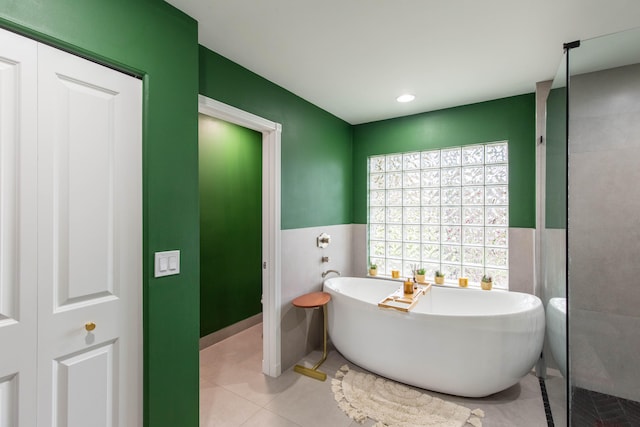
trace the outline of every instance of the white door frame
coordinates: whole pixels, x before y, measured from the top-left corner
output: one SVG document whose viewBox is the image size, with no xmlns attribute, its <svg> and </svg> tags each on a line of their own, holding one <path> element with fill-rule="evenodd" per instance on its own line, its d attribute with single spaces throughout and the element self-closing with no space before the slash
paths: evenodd
<svg viewBox="0 0 640 427">
<path fill-rule="evenodd" d="M 273 122 L 223 103 L 204 96 L 198 95 L 198 111 L 203 114 L 254 130 L 262 132 L 262 255 L 263 269 L 262 280 L 263 326 L 263 364 L 262 369 L 264 374 L 274 377 L 281 375 L 281 331 L 280 327 L 281 309 L 281 191 L 281 124 Z"/>
</svg>

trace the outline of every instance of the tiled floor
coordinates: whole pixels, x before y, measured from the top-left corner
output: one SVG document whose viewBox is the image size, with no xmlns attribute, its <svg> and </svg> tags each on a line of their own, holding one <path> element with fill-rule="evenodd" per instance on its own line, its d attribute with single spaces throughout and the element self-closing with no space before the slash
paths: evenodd
<svg viewBox="0 0 640 427">
<path fill-rule="evenodd" d="M 572 387 L 571 418 L 571 426 L 623 427 L 632 427 L 640 425 L 640 402 L 625 399 L 584 389 L 577 387 Z"/>
<path fill-rule="evenodd" d="M 547 377 L 545 381 L 551 411 L 553 415 L 554 427 L 567 427 L 567 412 L 566 380 L 559 371 L 554 369 L 547 369 Z"/>
<path fill-rule="evenodd" d="M 200 352 L 200 426 L 287 427 L 349 427 L 362 426 L 347 417 L 338 407 L 333 397 L 330 378 L 322 382 L 298 374 L 289 369 L 276 379 L 261 374 L 262 344 L 261 335 L 263 325 L 259 324 Z M 485 411 L 485 417 L 482 421 L 484 427 L 543 427 L 547 425 L 538 379 L 530 373 L 518 384 L 504 391 L 482 399 L 471 399 L 428 392 L 433 395 L 465 406 L 471 409 L 479 408 Z M 321 369 L 331 378 L 344 363 L 355 369 L 364 370 L 345 360 L 333 347 L 329 347 L 329 357 Z M 303 361 L 309 366 L 320 359 L 320 351 L 308 355 Z M 372 427 L 374 422 L 368 420 L 363 426 Z"/>
</svg>

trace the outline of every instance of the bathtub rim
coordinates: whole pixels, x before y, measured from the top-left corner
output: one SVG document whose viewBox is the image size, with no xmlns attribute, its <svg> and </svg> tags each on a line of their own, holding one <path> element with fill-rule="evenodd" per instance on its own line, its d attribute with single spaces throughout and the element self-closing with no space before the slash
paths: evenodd
<svg viewBox="0 0 640 427">
<path fill-rule="evenodd" d="M 375 307 L 390 313 L 395 312 L 404 315 L 420 315 L 445 319 L 449 318 L 464 319 L 468 320 L 477 319 L 511 317 L 515 315 L 524 314 L 542 309 L 545 312 L 544 306 L 540 298 L 535 295 L 521 292 L 504 290 L 496 290 L 502 293 L 515 294 L 522 295 L 526 298 L 534 300 L 535 304 L 525 308 L 526 309 L 504 313 L 470 314 L 451 314 L 429 313 L 411 311 L 405 312 L 389 308 L 387 309 L 380 307 L 375 303 L 360 299 L 348 294 L 340 292 L 334 288 L 327 286 L 330 290 L 352 300 Z M 402 285 L 401 281 L 389 279 L 351 276 L 330 277 L 323 281 L 323 291 L 326 292 L 325 287 L 327 282 L 334 280 L 338 281 L 346 279 L 373 280 L 399 284 L 398 286 Z M 443 287 L 433 284 L 429 292 L 431 292 L 435 289 L 478 292 L 493 292 L 473 288 L 457 288 L 453 286 Z M 428 293 L 422 297 L 423 298 L 427 297 Z"/>
</svg>

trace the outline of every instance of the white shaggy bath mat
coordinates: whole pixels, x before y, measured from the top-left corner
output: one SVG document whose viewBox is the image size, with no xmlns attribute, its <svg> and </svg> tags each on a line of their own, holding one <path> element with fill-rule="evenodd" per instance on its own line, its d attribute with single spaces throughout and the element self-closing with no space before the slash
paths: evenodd
<svg viewBox="0 0 640 427">
<path fill-rule="evenodd" d="M 467 408 L 429 395 L 395 382 L 352 370 L 345 364 L 336 372 L 335 379 L 332 379 L 332 390 L 340 408 L 351 418 L 360 423 L 370 418 L 376 421 L 375 427 L 462 427 L 466 425 L 477 427 L 482 427 L 480 418 L 485 416 L 480 408 L 473 411 Z"/>
</svg>

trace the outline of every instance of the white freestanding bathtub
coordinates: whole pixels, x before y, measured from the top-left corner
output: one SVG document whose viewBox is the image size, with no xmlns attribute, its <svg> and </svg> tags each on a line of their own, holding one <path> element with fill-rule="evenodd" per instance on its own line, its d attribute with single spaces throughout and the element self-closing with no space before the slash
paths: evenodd
<svg viewBox="0 0 640 427">
<path fill-rule="evenodd" d="M 567 374 L 566 339 L 566 326 L 567 321 L 566 298 L 551 298 L 548 303 L 546 313 L 547 329 L 547 333 L 549 340 L 549 344 L 552 355 L 557 364 L 562 375 L 566 378 Z"/>
<path fill-rule="evenodd" d="M 545 332 L 545 316 L 541 300 L 533 295 L 495 290 L 489 291 L 440 287 L 434 284 L 430 292 L 423 296 L 412 310 L 406 313 L 391 309 L 378 307 L 377 303 L 400 287 L 403 283 L 396 281 L 365 278 L 337 277 L 324 281 L 324 290 L 333 297 L 328 305 L 328 330 L 330 338 L 337 350 L 348 360 L 368 370 L 388 378 L 429 390 L 467 397 L 483 397 L 503 390 L 515 384 L 528 373 L 540 356 Z"/>
</svg>

